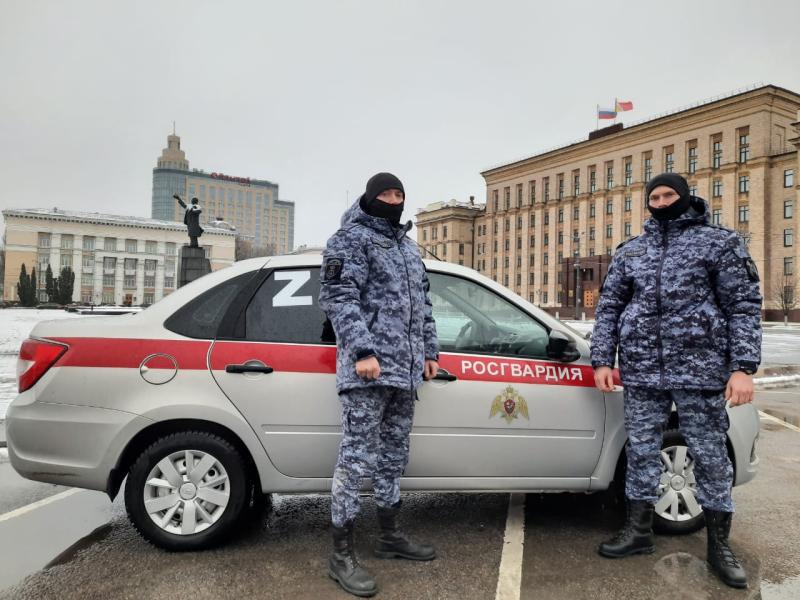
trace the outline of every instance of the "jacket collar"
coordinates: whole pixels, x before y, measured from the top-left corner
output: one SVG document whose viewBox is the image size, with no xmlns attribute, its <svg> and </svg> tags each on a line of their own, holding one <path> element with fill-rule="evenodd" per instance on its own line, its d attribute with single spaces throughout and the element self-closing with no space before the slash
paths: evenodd
<svg viewBox="0 0 800 600">
<path fill-rule="evenodd" d="M 384 218 L 375 217 L 364 212 L 360 205 L 359 199 L 353 204 L 343 215 L 341 221 L 341 226 L 343 227 L 354 224 L 358 224 L 366 226 L 375 231 L 393 239 L 397 240 L 406 235 L 413 225 L 410 220 L 396 227 L 392 225 L 388 219 Z"/>
<path fill-rule="evenodd" d="M 650 233 L 659 234 L 666 230 L 672 230 L 697 225 L 709 224 L 710 220 L 708 205 L 704 199 L 696 196 L 692 196 L 689 209 L 685 212 L 675 219 L 668 221 L 659 221 L 651 217 L 644 222 L 644 230 Z"/>
</svg>

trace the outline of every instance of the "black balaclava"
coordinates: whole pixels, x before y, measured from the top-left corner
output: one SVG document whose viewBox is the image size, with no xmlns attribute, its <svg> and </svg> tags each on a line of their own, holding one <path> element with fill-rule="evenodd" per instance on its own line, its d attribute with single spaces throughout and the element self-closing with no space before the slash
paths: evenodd
<svg viewBox="0 0 800 600">
<path fill-rule="evenodd" d="M 404 201 L 399 204 L 394 205 L 383 202 L 377 198 L 382 192 L 391 189 L 399 189 L 405 195 L 403 184 L 396 176 L 390 173 L 383 172 L 375 175 L 368 180 L 365 193 L 361 197 L 359 202 L 360 206 L 364 212 L 372 216 L 380 218 L 386 218 L 395 226 L 399 225 L 404 205 Z"/>
<path fill-rule="evenodd" d="M 673 220 L 677 218 L 689 209 L 691 200 L 691 196 L 688 183 L 684 177 L 674 173 L 664 173 L 653 178 L 647 183 L 646 190 L 646 201 L 647 207 L 653 217 L 659 221 L 666 221 Z M 650 193 L 658 186 L 666 186 L 671 188 L 679 194 L 679 199 L 669 206 L 662 208 L 655 208 L 650 205 L 649 198 Z"/>
</svg>

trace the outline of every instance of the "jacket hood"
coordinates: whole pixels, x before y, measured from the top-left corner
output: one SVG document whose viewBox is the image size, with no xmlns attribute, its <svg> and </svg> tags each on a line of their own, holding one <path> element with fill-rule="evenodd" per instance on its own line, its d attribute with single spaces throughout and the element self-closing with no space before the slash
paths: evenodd
<svg viewBox="0 0 800 600">
<path fill-rule="evenodd" d="M 405 235 L 412 228 L 412 223 L 410 220 L 397 227 L 392 226 L 388 219 L 384 218 L 375 217 L 364 212 L 360 205 L 360 197 L 345 211 L 341 218 L 340 224 L 343 228 L 351 225 L 358 224 L 366 226 L 387 236 L 396 239 Z"/>
</svg>

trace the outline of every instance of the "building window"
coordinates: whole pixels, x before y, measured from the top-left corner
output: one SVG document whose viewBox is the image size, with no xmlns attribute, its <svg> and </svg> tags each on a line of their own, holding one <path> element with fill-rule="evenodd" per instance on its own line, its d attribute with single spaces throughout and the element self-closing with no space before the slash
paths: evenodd
<svg viewBox="0 0 800 600">
<path fill-rule="evenodd" d="M 627 238 L 631 237 L 632 233 L 631 223 L 627 221 L 624 225 L 624 234 L 626 238 Z"/>
<path fill-rule="evenodd" d="M 783 291 L 783 302 L 784 306 L 794 306 L 794 286 L 784 286 Z"/>
<path fill-rule="evenodd" d="M 504 248 L 507 253 L 510 249 L 510 241 L 509 239 L 505 239 L 504 244 Z"/>
<path fill-rule="evenodd" d="M 783 262 L 783 275 L 788 276 L 794 275 L 793 265 L 794 261 L 793 257 L 784 257 Z"/>
<path fill-rule="evenodd" d="M 529 285 L 534 285 L 535 281 L 535 274 L 531 272 L 530 274 L 529 272 Z"/>
<path fill-rule="evenodd" d="M 789 229 L 784 229 L 783 239 L 784 243 L 784 247 L 789 247 L 793 246 L 793 231 L 790 227 Z"/>
<path fill-rule="evenodd" d="M 549 256 L 547 252 L 546 252 L 544 253 L 543 254 L 543 259 L 542 264 L 545 265 L 545 266 L 549 264 Z"/>
<path fill-rule="evenodd" d="M 94 263 L 94 259 L 93 255 L 89 254 L 82 255 L 82 269 L 85 271 L 89 271 L 93 270 Z"/>
<path fill-rule="evenodd" d="M 549 178 L 545 178 L 544 181 L 544 201 L 546 204 L 549 200 Z"/>
<path fill-rule="evenodd" d="M 670 173 L 674 171 L 674 152 L 671 148 L 665 151 L 665 172 Z"/>
<path fill-rule="evenodd" d="M 517 184 L 516 189 L 516 204 L 517 208 L 520 208 L 522 204 L 523 194 L 523 184 Z"/>
<path fill-rule="evenodd" d="M 609 215 L 613 214 L 613 199 L 608 199 L 606 203 L 606 214 Z"/>
<path fill-rule="evenodd" d="M 590 218 L 594 218 L 596 216 L 596 212 L 595 203 L 591 203 L 589 206 L 589 216 Z"/>
<path fill-rule="evenodd" d="M 690 175 L 696 173 L 697 167 L 697 158 L 698 158 L 696 145 L 689 145 L 688 149 L 687 170 Z M 697 144 L 694 141 L 693 144 Z"/>
<path fill-rule="evenodd" d="M 557 242 L 559 245 L 563 245 L 564 238 L 563 231 L 559 231 L 558 234 L 557 238 Z"/>
<path fill-rule="evenodd" d="M 695 196 L 697 195 L 697 186 L 696 184 L 692 184 L 691 186 L 690 184 L 689 191 L 690 195 Z"/>
<path fill-rule="evenodd" d="M 38 233 L 38 247 L 43 248 L 50 248 L 51 244 L 51 235 L 48 233 Z"/>
<path fill-rule="evenodd" d="M 442 247 L 442 255 L 443 257 L 447 256 L 447 244 L 443 244 Z M 507 240 L 506 241 L 507 243 Z"/>
<path fill-rule="evenodd" d="M 157 242 L 155 241 L 149 240 L 145 242 L 145 252 L 151 254 L 156 254 L 157 252 Z"/>
<path fill-rule="evenodd" d="M 529 194 L 530 204 L 532 205 L 534 204 L 536 199 L 536 195 L 535 180 L 530 180 L 528 186 L 529 184 Z"/>
<path fill-rule="evenodd" d="M 438 238 L 438 227 L 434 226 L 431 230 L 431 239 L 433 240 L 437 240 Z"/>
<path fill-rule="evenodd" d="M 493 224 L 493 233 L 496 235 L 498 232 L 498 222 L 496 219 Z M 431 238 L 434 239 L 436 238 Z"/>
<path fill-rule="evenodd" d="M 580 177 L 579 173 L 575 173 L 573 176 L 573 196 L 578 196 L 580 193 Z"/>
<path fill-rule="evenodd" d="M 534 247 L 535 245 L 535 237 L 536 236 L 532 235 L 530 237 L 530 247 Z"/>
<path fill-rule="evenodd" d="M 522 246 L 522 238 L 518 236 L 517 239 L 517 249 L 520 250 L 521 250 Z"/>
<path fill-rule="evenodd" d="M 548 272 L 544 272 L 543 274 L 542 281 L 543 285 L 548 285 L 549 283 L 549 274 Z"/>
<path fill-rule="evenodd" d="M 649 182 L 652 177 L 652 158 L 649 153 L 645 155 L 643 163 L 643 180 L 645 183 Z"/>
<path fill-rule="evenodd" d="M 610 224 L 606 226 L 606 238 L 612 238 L 613 234 L 613 225 Z"/>
<path fill-rule="evenodd" d="M 445 225 L 443 227 L 443 239 L 447 239 L 448 237 L 448 227 L 449 226 Z"/>
<path fill-rule="evenodd" d="M 717 169 L 721 167 L 722 161 L 722 145 L 721 138 L 717 140 L 713 141 L 712 148 L 712 168 Z"/>
<path fill-rule="evenodd" d="M 738 163 L 746 163 L 750 156 L 749 139 L 749 128 L 744 128 L 739 131 L 738 144 Z"/>
<path fill-rule="evenodd" d="M 549 220 L 550 222 L 549 216 L 549 212 L 545 212 L 544 215 L 544 225 L 549 225 Z"/>
<path fill-rule="evenodd" d="M 530 213 L 529 216 L 529 227 L 535 227 L 536 219 L 535 220 L 535 215 L 534 213 Z"/>
<path fill-rule="evenodd" d="M 784 218 L 792 218 L 793 214 L 793 200 L 785 200 L 784 203 L 783 212 Z"/>
<path fill-rule="evenodd" d="M 89 251 L 93 251 L 95 248 L 95 238 L 92 236 L 83 236 L 82 244 L 83 250 Z"/>
<path fill-rule="evenodd" d="M 521 274 L 517 274 L 516 277 L 516 284 L 518 287 L 521 286 Z"/>
<path fill-rule="evenodd" d="M 740 205 L 738 211 L 738 221 L 741 223 L 745 223 L 749 221 L 749 205 Z"/>
<path fill-rule="evenodd" d="M 71 254 L 66 254 L 62 253 L 60 257 L 60 268 L 64 268 L 67 267 L 72 268 L 73 264 L 73 258 Z"/>
<path fill-rule="evenodd" d="M 624 211 L 627 212 L 631 212 L 632 204 L 632 198 L 629 194 L 624 197 Z"/>
<path fill-rule="evenodd" d="M 423 241 L 427 241 L 427 229 L 423 229 L 422 232 L 422 239 Z M 480 228 L 479 226 L 479 230 L 480 232 Z"/>
<path fill-rule="evenodd" d="M 93 275 L 94 274 L 85 272 L 81 274 L 81 285 L 84 287 L 91 287 L 93 284 Z"/>
<path fill-rule="evenodd" d="M 504 190 L 504 207 L 506 211 L 508 211 L 510 207 L 510 187 L 505 187 Z"/>
<path fill-rule="evenodd" d="M 713 181 L 712 188 L 712 197 L 722 197 L 722 180 L 717 179 Z"/>
<path fill-rule="evenodd" d="M 596 171 L 595 169 L 591 169 L 589 173 L 590 179 L 590 193 L 595 193 L 597 188 L 596 181 Z"/>
<path fill-rule="evenodd" d="M 558 223 L 563 223 L 564 221 L 564 209 L 559 207 L 557 215 L 557 219 Z"/>
<path fill-rule="evenodd" d="M 632 182 L 632 159 L 627 159 L 624 164 L 624 183 L 626 186 L 630 186 Z"/>
<path fill-rule="evenodd" d="M 138 244 L 137 245 L 137 240 L 127 239 L 125 241 L 125 251 L 128 253 L 136 253 Z"/>
<path fill-rule="evenodd" d="M 504 224 L 506 233 L 510 231 L 510 219 L 506 218 Z"/>
<path fill-rule="evenodd" d="M 573 209 L 573 220 L 577 221 L 578 220 L 579 220 L 580 211 L 578 206 L 575 206 Z"/>
<path fill-rule="evenodd" d="M 613 188 L 614 186 L 613 165 L 608 165 L 606 169 L 606 188 L 609 190 Z"/>
<path fill-rule="evenodd" d="M 788 188 L 794 186 L 794 169 L 789 169 L 785 170 L 784 169 L 783 184 L 784 188 Z"/>
<path fill-rule="evenodd" d="M 493 242 L 493 251 L 496 253 L 498 250 L 498 240 L 495 239 Z"/>
<path fill-rule="evenodd" d="M 529 264 L 532 268 L 534 266 L 535 260 L 534 260 L 535 258 L 533 254 L 532 254 L 530 255 L 529 256 Z"/>
<path fill-rule="evenodd" d="M 564 188 L 564 176 L 559 174 L 558 179 L 558 198 L 563 200 L 565 191 Z"/>
<path fill-rule="evenodd" d="M 721 209 L 714 209 L 712 212 L 712 223 L 716 225 L 720 225 L 721 223 Z"/>
<path fill-rule="evenodd" d="M 492 192 L 493 204 L 493 211 L 496 212 L 498 211 L 498 190 L 493 190 Z"/>
<path fill-rule="evenodd" d="M 522 258 L 519 254 L 516 259 L 516 264 L 517 268 L 521 268 L 522 264 Z"/>
<path fill-rule="evenodd" d="M 543 245 L 545 246 L 549 246 L 549 233 L 544 233 L 543 240 Z"/>
<path fill-rule="evenodd" d="M 73 235 L 69 234 L 61 234 L 61 241 L 60 245 L 61 249 L 73 249 L 74 239 Z"/>
<path fill-rule="evenodd" d="M 739 193 L 749 193 L 749 175 L 740 175 L 739 178 Z"/>
<path fill-rule="evenodd" d="M 596 232 L 595 227 L 590 227 L 589 234 L 589 239 L 590 241 L 594 241 L 596 238 Z"/>
<path fill-rule="evenodd" d="M 117 242 L 116 238 L 105 237 L 104 240 L 104 251 L 116 251 L 117 247 Z"/>
<path fill-rule="evenodd" d="M 458 252 L 460 256 L 463 256 L 464 254 L 465 247 L 463 243 L 460 243 L 458 247 Z"/>
</svg>

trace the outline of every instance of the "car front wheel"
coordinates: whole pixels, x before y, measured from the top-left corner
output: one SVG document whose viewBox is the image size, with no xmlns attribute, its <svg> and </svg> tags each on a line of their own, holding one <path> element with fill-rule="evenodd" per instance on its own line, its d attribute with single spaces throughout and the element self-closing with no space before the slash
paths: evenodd
<svg viewBox="0 0 800 600">
<path fill-rule="evenodd" d="M 696 484 L 694 472 L 694 460 L 682 435 L 676 430 L 669 430 L 664 433 L 661 454 L 662 471 L 659 483 L 659 498 L 655 505 L 654 529 L 660 533 L 671 534 L 687 534 L 698 530 L 704 526 L 703 511 L 696 498 Z"/>
<path fill-rule="evenodd" d="M 247 504 L 249 484 L 244 460 L 238 450 L 226 440 L 214 434 L 198 431 L 177 432 L 160 438 L 142 452 L 130 469 L 125 490 L 125 502 L 130 521 L 143 537 L 158 547 L 174 551 L 199 550 L 214 546 L 231 534 L 239 520 Z"/>
</svg>

